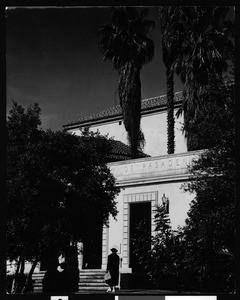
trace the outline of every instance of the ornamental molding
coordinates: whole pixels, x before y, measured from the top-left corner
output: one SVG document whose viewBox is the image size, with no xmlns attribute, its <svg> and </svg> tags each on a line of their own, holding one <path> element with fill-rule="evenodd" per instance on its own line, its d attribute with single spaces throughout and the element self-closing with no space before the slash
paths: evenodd
<svg viewBox="0 0 240 300">
<path fill-rule="evenodd" d="M 188 167 L 192 165 L 193 161 L 199 157 L 203 150 L 199 151 L 194 151 L 177 154 L 173 154 L 162 156 L 154 157 L 150 157 L 125 161 L 110 163 L 108 164 L 116 180 L 116 184 L 119 186 L 124 186 L 144 184 L 156 183 L 160 181 L 181 181 L 189 179 L 190 175 L 188 171 Z"/>
</svg>

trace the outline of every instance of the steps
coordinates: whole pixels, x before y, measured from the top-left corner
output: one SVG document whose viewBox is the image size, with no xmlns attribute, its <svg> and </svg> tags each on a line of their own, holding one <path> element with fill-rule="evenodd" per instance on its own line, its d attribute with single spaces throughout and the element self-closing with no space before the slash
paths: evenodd
<svg viewBox="0 0 240 300">
<path fill-rule="evenodd" d="M 78 287 L 79 285 L 79 291 L 87 291 L 85 292 L 92 291 L 106 291 L 108 287 L 104 281 L 104 278 L 105 270 L 97 269 L 83 269 L 85 270 L 80 270 L 80 275 L 79 282 Z M 42 292 L 42 282 L 45 272 L 46 271 L 40 271 L 39 273 L 35 273 L 31 276 L 34 281 L 33 285 L 34 287 L 34 292 L 38 292 L 36 293 Z"/>
<path fill-rule="evenodd" d="M 80 291 L 86 291 L 86 292 L 91 290 L 92 291 L 106 291 L 107 287 L 106 283 L 104 281 L 104 276 L 105 272 L 104 270 L 96 269 L 85 269 L 80 271 L 79 290 Z"/>
<path fill-rule="evenodd" d="M 34 279 L 33 287 L 33 291 L 37 293 L 42 292 L 42 281 L 45 274 L 45 271 L 41 271 L 38 273 L 34 273 L 32 276 L 33 281 Z"/>
</svg>

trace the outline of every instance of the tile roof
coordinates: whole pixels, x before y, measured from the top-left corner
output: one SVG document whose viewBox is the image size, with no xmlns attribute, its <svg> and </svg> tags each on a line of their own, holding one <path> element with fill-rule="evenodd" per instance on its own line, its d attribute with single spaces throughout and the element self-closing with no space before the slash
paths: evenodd
<svg viewBox="0 0 240 300">
<path fill-rule="evenodd" d="M 131 151 L 129 146 L 125 144 L 120 141 L 116 140 L 109 140 L 110 142 L 111 148 L 112 146 L 109 156 L 110 161 L 112 162 L 114 161 L 127 160 L 131 159 Z M 138 158 L 148 157 L 150 156 L 146 154 L 141 151 L 139 151 L 138 154 Z"/>
<path fill-rule="evenodd" d="M 63 127 L 66 127 L 85 123 L 93 121 L 103 120 L 107 120 L 109 118 L 117 117 L 122 115 L 122 111 L 120 105 L 116 106 L 102 111 L 101 112 L 85 116 L 73 122 L 63 125 Z M 166 95 L 162 95 L 162 96 L 155 97 L 147 99 L 142 100 L 141 107 L 142 114 L 148 111 L 156 110 L 160 108 L 162 108 L 166 106 L 167 99 Z M 182 101 L 182 92 L 176 92 L 175 95 L 174 100 L 175 104 L 181 103 Z"/>
</svg>

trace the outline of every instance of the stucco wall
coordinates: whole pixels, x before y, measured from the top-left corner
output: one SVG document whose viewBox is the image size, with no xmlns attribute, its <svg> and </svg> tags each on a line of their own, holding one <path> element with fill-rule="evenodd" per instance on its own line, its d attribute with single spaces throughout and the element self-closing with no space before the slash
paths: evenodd
<svg viewBox="0 0 240 300">
<path fill-rule="evenodd" d="M 163 155 L 167 154 L 167 115 L 166 111 L 146 116 L 143 116 L 141 120 L 141 125 L 145 138 L 146 144 L 144 150 L 145 153 L 151 156 L 156 156 Z M 187 151 L 186 143 L 186 139 L 185 139 L 181 129 L 182 117 L 176 118 L 175 116 L 175 153 L 181 153 Z"/>
<path fill-rule="evenodd" d="M 194 195 L 183 191 L 181 188 L 182 182 L 174 182 L 170 183 L 163 183 L 155 185 L 146 186 L 130 187 L 123 189 L 121 189 L 121 193 L 116 197 L 117 204 L 117 208 L 119 212 L 117 216 L 117 221 L 110 217 L 109 242 L 110 246 L 116 244 L 120 243 L 122 236 L 123 205 L 123 195 L 127 194 L 146 193 L 157 192 L 157 200 L 159 205 L 163 204 L 162 203 L 162 197 L 165 192 L 165 197 L 168 197 L 170 202 L 169 209 L 169 217 L 171 221 L 171 225 L 173 229 L 177 229 L 178 226 L 183 226 L 187 217 L 187 213 L 190 207 L 190 203 L 193 199 Z"/>
<path fill-rule="evenodd" d="M 167 155 L 167 111 L 164 111 L 153 114 L 143 115 L 141 119 L 141 127 L 144 134 L 146 143 L 145 145 L 144 152 L 151 156 Z M 100 133 L 104 135 L 109 134 L 109 136 L 126 144 L 128 144 L 126 131 L 123 122 L 115 121 L 110 122 L 91 126 L 90 128 L 93 132 L 99 130 Z M 183 119 L 182 115 L 177 119 L 175 115 L 175 153 L 181 153 L 187 151 L 186 140 L 181 130 Z M 70 131 L 78 135 L 80 134 L 80 129 L 74 129 Z M 175 114 L 177 110 L 176 108 Z"/>
<path fill-rule="evenodd" d="M 170 202 L 169 207 L 169 217 L 171 221 L 172 229 L 177 229 L 178 226 L 183 226 L 187 217 L 187 213 L 190 207 L 190 202 L 193 200 L 194 196 L 193 194 L 185 193 L 181 188 L 183 182 L 169 182 L 165 183 L 161 183 L 153 185 L 132 187 L 126 187 L 122 189 L 120 193 L 116 199 L 117 203 L 117 208 L 119 212 L 117 216 L 117 220 L 115 220 L 111 217 L 110 219 L 108 233 L 108 247 L 107 251 L 109 255 L 111 247 L 116 246 L 118 247 L 120 257 L 123 258 L 122 265 L 123 271 L 128 268 L 128 260 L 124 252 L 129 246 L 129 225 L 126 233 L 124 230 L 124 221 L 127 217 L 129 223 L 129 214 L 126 218 L 126 209 L 124 210 L 124 205 L 127 205 L 124 202 L 124 197 L 133 196 L 136 200 L 136 204 L 139 200 L 146 201 L 151 201 L 152 195 L 156 195 L 156 200 L 154 204 L 162 205 L 162 197 L 164 193 L 168 197 Z M 152 224 L 154 224 L 155 207 L 152 206 Z M 128 236 L 128 242 L 124 241 L 123 236 L 124 234 Z M 152 225 L 152 234 L 154 235 L 155 226 Z"/>
<path fill-rule="evenodd" d="M 121 187 L 121 191 L 116 199 L 118 213 L 116 220 L 110 216 L 109 223 L 109 228 L 103 228 L 103 253 L 102 268 L 106 268 L 106 260 L 112 246 L 118 247 L 118 254 L 123 258 L 122 265 L 122 269 L 129 273 L 128 247 L 129 221 L 129 203 L 141 201 L 151 201 L 152 234 L 154 234 L 155 225 L 153 221 L 155 213 L 155 205 L 162 205 L 162 197 L 164 193 L 169 199 L 169 217 L 171 221 L 172 229 L 177 229 L 178 226 L 183 226 L 187 217 L 187 213 L 194 195 L 182 192 L 181 186 L 186 178 L 183 179 L 186 166 L 182 161 L 185 157 L 187 151 L 186 140 L 182 131 L 183 115 L 175 119 L 175 154 L 167 156 L 167 111 L 161 111 L 163 112 L 153 113 L 141 117 L 141 127 L 145 137 L 146 142 L 144 152 L 153 157 L 143 159 L 139 164 L 139 160 L 115 163 L 110 163 L 113 172 L 116 177 L 118 183 Z M 128 145 L 127 136 L 123 122 L 119 120 L 90 126 L 91 131 L 99 131 L 102 135 L 107 135 Z M 132 173 L 136 175 L 137 179 L 137 185 L 132 183 L 133 179 Z M 80 135 L 80 129 L 74 129 L 70 131 L 78 135 Z M 147 182 L 149 176 L 155 177 L 151 183 Z M 141 170 L 141 166 L 148 166 L 148 171 Z M 177 173 L 171 173 L 171 168 L 177 168 Z M 165 179 L 160 176 L 164 173 L 169 178 Z M 125 178 L 129 172 L 131 178 Z M 116 173 L 118 167 L 120 174 Z M 160 161 L 151 162 L 157 159 Z M 120 172 L 123 167 L 123 174 Z M 182 173 L 181 166 L 184 169 Z M 152 170 L 153 166 L 156 169 Z M 148 173 L 152 171 L 150 175 Z"/>
</svg>

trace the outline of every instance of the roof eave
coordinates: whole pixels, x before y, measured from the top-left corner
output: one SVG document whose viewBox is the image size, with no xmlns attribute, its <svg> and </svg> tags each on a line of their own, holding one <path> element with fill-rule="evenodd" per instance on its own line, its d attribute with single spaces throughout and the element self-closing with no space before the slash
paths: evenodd
<svg viewBox="0 0 240 300">
<path fill-rule="evenodd" d="M 98 119 L 85 121 L 75 122 L 77 123 L 70 123 L 62 126 L 66 130 L 76 129 L 80 127 L 86 127 L 90 126 L 95 125 L 106 123 L 114 121 L 118 121 L 122 120 L 122 114 L 119 114 L 115 116 L 105 116 Z M 149 109 L 150 108 L 144 109 L 142 110 L 141 115 L 145 115 L 162 111 L 166 110 L 167 105 L 165 105 L 160 107 Z M 174 108 L 175 108 L 179 107 L 182 101 L 183 100 L 180 100 L 174 103 Z"/>
</svg>

